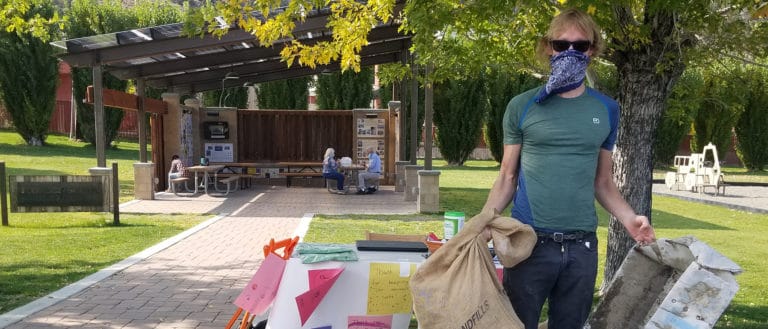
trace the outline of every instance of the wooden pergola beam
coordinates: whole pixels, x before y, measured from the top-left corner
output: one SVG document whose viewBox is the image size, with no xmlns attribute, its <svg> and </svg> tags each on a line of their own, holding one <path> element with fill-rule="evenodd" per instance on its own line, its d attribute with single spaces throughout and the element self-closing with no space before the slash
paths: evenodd
<svg viewBox="0 0 768 329">
<path fill-rule="evenodd" d="M 121 91 L 109 89 L 103 89 L 103 106 L 135 111 L 139 111 L 139 103 L 140 97 L 136 95 L 127 93 Z M 158 114 L 168 114 L 167 105 L 164 101 L 150 98 L 144 97 L 144 111 L 146 112 Z M 94 104 L 94 89 L 92 85 L 87 87 L 84 103 L 89 104 Z"/>
</svg>

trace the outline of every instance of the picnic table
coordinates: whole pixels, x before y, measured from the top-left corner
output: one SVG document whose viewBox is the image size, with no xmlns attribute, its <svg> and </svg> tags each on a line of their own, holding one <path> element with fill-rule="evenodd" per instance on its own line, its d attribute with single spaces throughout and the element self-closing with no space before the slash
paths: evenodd
<svg viewBox="0 0 768 329">
<path fill-rule="evenodd" d="M 224 166 L 211 164 L 212 165 L 197 165 L 185 168 L 186 170 L 194 173 L 194 192 L 196 195 L 199 191 L 199 187 L 203 187 L 205 193 L 209 194 L 208 184 L 212 183 L 217 191 L 216 183 L 218 179 L 218 172 L 225 167 Z M 199 180 L 200 173 L 202 173 L 203 178 L 201 183 Z M 213 179 L 211 179 L 211 172 L 213 175 Z"/>
<path fill-rule="evenodd" d="M 292 182 L 292 178 L 297 177 L 322 177 L 322 162 L 314 161 L 279 161 L 277 162 L 225 162 L 215 164 L 223 166 L 222 173 L 228 175 L 238 174 L 243 179 L 249 179 L 254 176 L 248 173 L 248 169 L 253 168 L 257 169 L 272 168 L 284 168 L 285 170 L 278 175 L 286 177 L 286 187 L 290 187 Z"/>
</svg>

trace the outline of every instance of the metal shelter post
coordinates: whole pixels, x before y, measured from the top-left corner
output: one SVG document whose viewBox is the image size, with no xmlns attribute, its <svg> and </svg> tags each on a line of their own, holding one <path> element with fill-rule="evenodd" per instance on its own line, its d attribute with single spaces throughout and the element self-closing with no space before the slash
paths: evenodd
<svg viewBox="0 0 768 329">
<path fill-rule="evenodd" d="M 425 147 L 424 166 L 424 170 L 432 170 L 432 147 L 433 143 L 432 138 L 432 128 L 433 106 L 433 85 L 430 77 L 432 69 L 432 65 L 428 64 L 425 69 L 425 111 L 424 130 L 425 138 L 424 149 Z"/>
<path fill-rule="evenodd" d="M 139 160 L 142 164 L 147 162 L 147 144 L 146 135 L 147 129 L 146 125 L 145 98 L 145 79 L 136 79 L 136 93 L 138 97 L 137 123 L 138 129 L 139 151 Z"/>
<path fill-rule="evenodd" d="M 398 147 L 399 149 L 397 161 L 403 161 L 407 159 L 406 147 L 407 125 L 407 115 L 405 97 L 407 90 L 407 80 L 402 80 L 397 84 L 398 90 L 393 90 L 393 94 L 397 94 L 396 100 L 402 101 L 398 116 L 399 120 L 399 134 L 400 138 L 398 142 Z M 401 59 L 402 65 L 407 65 L 409 52 L 404 50 Z"/>
<path fill-rule="evenodd" d="M 103 89 L 102 68 L 101 64 L 98 64 L 93 67 L 92 73 L 94 90 L 94 105 L 95 137 L 97 164 L 98 167 L 106 167 L 106 157 L 105 153 L 106 149 L 105 140 L 104 110 L 103 101 Z"/>
<path fill-rule="evenodd" d="M 418 79 L 416 78 L 418 74 L 418 69 L 415 63 L 412 60 L 412 68 L 411 91 L 409 99 L 411 106 L 411 118 L 410 122 L 411 126 L 411 131 L 410 152 L 408 160 L 410 160 L 411 165 L 417 165 L 418 133 Z"/>
</svg>

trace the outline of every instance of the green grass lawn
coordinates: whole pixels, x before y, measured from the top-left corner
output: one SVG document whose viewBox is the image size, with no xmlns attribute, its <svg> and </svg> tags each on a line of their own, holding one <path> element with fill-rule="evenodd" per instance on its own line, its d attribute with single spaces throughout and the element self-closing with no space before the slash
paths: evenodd
<svg viewBox="0 0 768 329">
<path fill-rule="evenodd" d="M 768 275 L 768 215 L 729 210 L 723 207 L 699 204 L 661 196 L 654 196 L 652 218 L 658 238 L 674 238 L 689 235 L 695 236 L 740 265 L 745 272 L 737 276 L 740 289 L 728 309 L 718 322 L 716 328 L 768 328 L 768 283 L 765 279 Z M 305 238 L 309 242 L 328 242 L 351 243 L 363 237 L 366 230 L 404 234 L 420 234 L 432 231 L 442 236 L 442 215 L 376 216 L 371 215 L 317 216 L 312 222 Z M 434 169 L 440 170 L 440 201 L 442 210 L 464 211 L 468 217 L 478 213 L 482 207 L 498 171 L 497 163 L 490 161 L 472 161 L 463 167 L 447 167 L 444 162 L 434 161 Z M 606 249 L 608 214 L 599 208 L 600 263 L 597 287 L 601 285 Z"/>
<path fill-rule="evenodd" d="M 107 267 L 201 222 L 211 216 L 185 215 L 139 215 L 121 214 L 121 222 L 119 226 L 112 225 L 112 213 L 73 212 L 69 213 L 9 213 L 9 226 L 0 226 L 0 313 L 4 313 L 74 282 L 103 268 Z M 88 175 L 88 168 L 96 166 L 95 149 L 82 142 L 71 141 L 62 136 L 49 136 L 46 147 L 28 147 L 15 132 L 1 130 L 0 135 L 0 160 L 5 162 L 7 175 L 55 175 L 59 174 Z M 133 142 L 123 141 L 106 152 L 107 164 L 117 161 L 121 188 L 121 201 L 133 200 L 133 163 L 138 162 L 138 144 Z"/>
<path fill-rule="evenodd" d="M 95 147 L 83 142 L 69 140 L 67 136 L 57 135 L 49 135 L 46 141 L 48 145 L 40 147 L 26 145 L 23 140 L 17 133 L 7 130 L 0 130 L 0 161 L 5 161 L 6 175 L 62 175 L 89 175 L 88 169 L 97 166 Z M 106 155 L 107 166 L 111 168 L 113 162 L 118 162 L 118 175 L 120 187 L 120 201 L 125 202 L 133 199 L 134 163 L 138 162 L 139 154 L 137 142 L 119 140 L 113 143 L 114 147 L 107 148 Z"/>
</svg>

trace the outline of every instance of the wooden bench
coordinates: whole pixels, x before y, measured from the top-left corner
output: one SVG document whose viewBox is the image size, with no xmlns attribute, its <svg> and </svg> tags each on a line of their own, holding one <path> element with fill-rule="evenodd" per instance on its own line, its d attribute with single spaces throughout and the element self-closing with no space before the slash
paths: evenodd
<svg viewBox="0 0 768 329">
<path fill-rule="evenodd" d="M 322 177 L 322 173 L 320 172 L 284 172 L 286 173 L 281 173 L 281 175 L 286 177 L 286 187 L 290 187 L 291 185 L 291 181 L 293 177 Z"/>
<path fill-rule="evenodd" d="M 260 175 L 250 174 L 240 174 L 241 188 L 242 189 L 250 188 L 252 185 L 254 179 L 262 177 Z"/>
<path fill-rule="evenodd" d="M 176 188 L 176 184 L 184 183 L 185 190 L 189 191 L 187 184 L 190 180 L 190 178 L 188 177 L 180 177 L 176 178 L 170 179 L 170 188 L 173 193 L 178 196 L 178 192 Z"/>
</svg>

